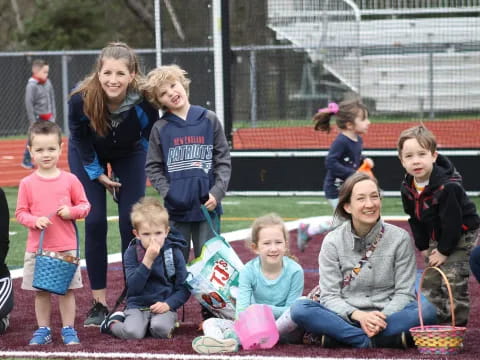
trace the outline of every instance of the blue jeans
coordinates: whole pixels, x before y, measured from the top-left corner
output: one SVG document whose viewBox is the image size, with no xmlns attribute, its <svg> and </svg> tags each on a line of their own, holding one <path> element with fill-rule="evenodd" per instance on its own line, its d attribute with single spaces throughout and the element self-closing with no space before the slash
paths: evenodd
<svg viewBox="0 0 480 360">
<path fill-rule="evenodd" d="M 338 341 L 356 348 L 366 348 L 371 347 L 371 343 L 370 339 L 360 327 L 348 322 L 332 311 L 318 303 L 307 299 L 296 300 L 291 309 L 292 320 L 308 332 L 319 335 L 326 335 Z M 380 333 L 379 336 L 390 336 L 406 332 L 411 328 L 419 325 L 418 307 L 416 301 L 412 301 L 403 309 L 388 316 L 386 320 L 387 324 L 387 328 Z M 422 310 L 424 325 L 436 323 L 436 308 L 426 298 L 422 296 Z"/>
<path fill-rule="evenodd" d="M 470 265 L 472 272 L 479 283 L 480 283 L 480 246 L 477 246 L 472 252 L 470 258 Z"/>
</svg>

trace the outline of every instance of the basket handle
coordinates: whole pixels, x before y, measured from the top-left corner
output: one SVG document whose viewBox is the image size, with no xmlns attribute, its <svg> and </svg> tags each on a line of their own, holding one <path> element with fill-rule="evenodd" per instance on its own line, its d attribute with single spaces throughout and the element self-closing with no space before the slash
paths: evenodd
<svg viewBox="0 0 480 360">
<path fill-rule="evenodd" d="M 75 231 L 77 245 L 76 250 L 76 257 L 79 258 L 80 256 L 80 251 L 79 246 L 80 246 L 78 229 L 75 221 L 73 219 L 72 221 Z M 41 254 L 43 249 L 43 245 L 46 228 L 44 229 L 42 229 L 39 239 L 39 243 L 37 251 L 38 254 Z"/>
<path fill-rule="evenodd" d="M 435 270 L 440 273 L 445 283 L 448 290 L 450 305 L 452 321 L 452 326 L 455 327 L 455 304 L 454 304 L 452 292 L 450 284 L 444 272 L 439 268 L 435 266 L 430 267 L 426 267 L 421 277 L 419 285 L 419 290 L 417 294 L 417 299 L 420 325 L 422 330 L 424 329 L 423 317 L 422 314 L 421 295 L 421 291 L 425 275 L 429 270 Z"/>
</svg>

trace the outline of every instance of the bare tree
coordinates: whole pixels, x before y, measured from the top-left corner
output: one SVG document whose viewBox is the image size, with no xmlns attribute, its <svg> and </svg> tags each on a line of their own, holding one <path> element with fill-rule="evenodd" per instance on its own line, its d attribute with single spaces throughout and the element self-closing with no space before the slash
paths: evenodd
<svg viewBox="0 0 480 360">
<path fill-rule="evenodd" d="M 126 5 L 151 31 L 154 31 L 155 29 L 154 19 L 151 12 L 148 8 L 144 1 L 140 0 L 125 0 Z"/>
<path fill-rule="evenodd" d="M 17 27 L 18 32 L 21 34 L 25 33 L 23 32 L 25 31 L 23 22 L 21 18 L 18 4 L 17 0 L 11 0 L 11 4 L 13 11 L 15 15 L 15 20 Z"/>
<path fill-rule="evenodd" d="M 151 6 L 149 8 L 148 4 L 141 0 L 124 0 L 127 6 L 150 30 L 154 31 L 155 29 L 154 19 L 152 15 Z M 175 30 L 177 34 L 181 40 L 185 40 L 185 34 L 180 23 L 170 0 L 164 0 L 165 5 Z M 147 3 L 151 4 L 150 0 Z"/>
</svg>

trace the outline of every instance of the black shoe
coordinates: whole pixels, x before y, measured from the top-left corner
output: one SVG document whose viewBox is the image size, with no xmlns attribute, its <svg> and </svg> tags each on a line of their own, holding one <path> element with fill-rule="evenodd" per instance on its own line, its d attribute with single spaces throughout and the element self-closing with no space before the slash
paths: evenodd
<svg viewBox="0 0 480 360">
<path fill-rule="evenodd" d="M 335 348 L 348 347 L 347 345 L 340 342 L 336 340 L 336 339 L 324 334 L 321 338 L 321 347 L 324 348 Z"/>
<path fill-rule="evenodd" d="M 116 322 L 124 322 L 125 320 L 125 316 L 124 312 L 120 311 L 118 311 L 109 316 L 105 318 L 101 324 L 100 328 L 100 332 L 102 333 L 109 334 L 111 335 L 112 333 L 110 328 L 113 323 Z"/>
<path fill-rule="evenodd" d="M 323 348 L 333 348 L 348 347 L 348 345 L 344 344 L 329 336 L 324 334 L 322 335 L 318 335 L 311 333 L 305 333 L 303 339 L 303 343 L 309 345 L 314 345 L 319 346 Z"/>
<path fill-rule="evenodd" d="M 409 332 L 402 332 L 402 333 L 390 336 L 375 336 L 371 339 L 372 347 L 377 348 L 393 348 L 406 349 L 415 345 L 412 337 Z"/>
<path fill-rule="evenodd" d="M 92 307 L 87 314 L 87 317 L 84 322 L 84 327 L 100 327 L 105 318 L 108 313 L 108 310 L 106 306 L 105 306 L 101 303 L 94 300 L 93 302 L 93 306 Z"/>
</svg>

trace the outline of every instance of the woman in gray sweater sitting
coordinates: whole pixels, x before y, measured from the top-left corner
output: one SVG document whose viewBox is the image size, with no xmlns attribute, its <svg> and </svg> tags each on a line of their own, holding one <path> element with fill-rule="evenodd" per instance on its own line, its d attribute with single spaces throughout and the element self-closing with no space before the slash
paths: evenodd
<svg viewBox="0 0 480 360">
<path fill-rule="evenodd" d="M 307 299 L 299 300 L 292 305 L 291 312 L 292 320 L 309 333 L 318 337 L 320 344 L 325 347 L 350 346 L 357 348 L 380 347 L 406 347 L 414 345 L 408 331 L 412 327 L 419 325 L 418 310 L 415 295 L 416 263 L 413 244 L 408 233 L 399 227 L 383 222 L 380 211 L 382 204 L 379 187 L 376 181 L 363 173 L 355 173 L 345 181 L 340 190 L 338 205 L 334 215 L 347 220 L 325 237 L 319 256 L 320 292 L 319 302 Z M 422 297 L 422 311 L 425 324 L 436 323 L 436 309 Z"/>
</svg>

